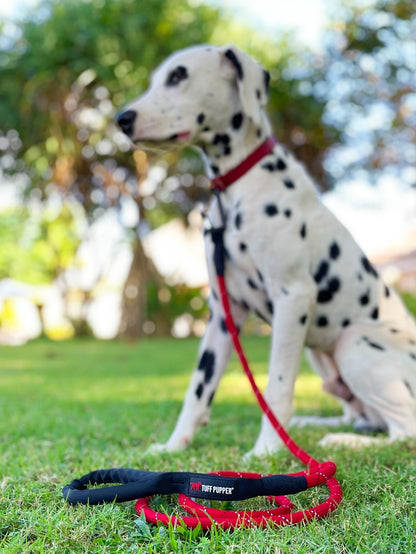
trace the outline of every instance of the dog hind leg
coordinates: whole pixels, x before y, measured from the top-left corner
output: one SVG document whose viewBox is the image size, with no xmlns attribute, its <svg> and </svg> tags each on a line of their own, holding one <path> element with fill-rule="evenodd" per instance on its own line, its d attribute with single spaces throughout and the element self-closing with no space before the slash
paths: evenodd
<svg viewBox="0 0 416 554">
<path fill-rule="evenodd" d="M 316 416 L 295 416 L 291 419 L 290 426 L 303 427 L 308 425 L 332 427 L 337 427 L 341 425 L 350 423 L 358 419 L 362 414 L 362 405 L 358 398 L 355 397 L 342 379 L 338 368 L 332 356 L 321 351 L 306 349 L 306 356 L 309 363 L 317 374 L 323 379 L 323 389 L 337 398 L 343 406 L 343 416 L 324 417 Z"/>
<path fill-rule="evenodd" d="M 350 327 L 343 334 L 339 341 L 335 350 L 334 357 L 343 379 L 357 398 L 361 400 L 366 418 L 377 426 L 384 426 L 387 431 L 390 440 L 401 439 L 408 437 L 416 437 L 416 356 L 405 348 L 402 339 L 390 333 L 383 323 L 362 323 Z M 324 439 L 324 444 L 339 443 L 336 437 L 329 436 Z M 356 436 L 353 441 L 358 444 L 368 442 L 368 436 L 361 441 Z M 344 437 L 344 442 L 351 443 L 352 437 Z"/>
</svg>

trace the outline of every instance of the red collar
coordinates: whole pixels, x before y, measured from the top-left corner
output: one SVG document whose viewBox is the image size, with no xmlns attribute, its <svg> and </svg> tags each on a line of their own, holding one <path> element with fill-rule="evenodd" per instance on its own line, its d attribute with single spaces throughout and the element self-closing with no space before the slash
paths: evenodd
<svg viewBox="0 0 416 554">
<path fill-rule="evenodd" d="M 245 159 L 240 164 L 233 168 L 225 174 L 214 178 L 211 183 L 211 189 L 216 189 L 222 192 L 246 173 L 264 157 L 271 153 L 277 143 L 276 139 L 272 136 L 270 136 L 255 150 Z"/>
</svg>

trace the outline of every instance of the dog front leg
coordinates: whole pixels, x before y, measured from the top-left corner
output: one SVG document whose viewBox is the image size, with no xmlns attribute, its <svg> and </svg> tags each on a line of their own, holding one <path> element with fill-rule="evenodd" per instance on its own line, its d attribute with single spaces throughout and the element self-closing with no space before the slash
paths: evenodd
<svg viewBox="0 0 416 554">
<path fill-rule="evenodd" d="M 200 346 L 199 359 L 198 365 L 193 374 L 185 397 L 181 411 L 174 430 L 166 444 L 155 444 L 150 447 L 150 452 L 165 451 L 169 452 L 183 450 L 189 445 L 200 426 L 208 423 L 210 414 L 210 407 L 220 380 L 228 363 L 232 348 L 232 340 L 225 327 L 221 306 L 218 301 L 213 301 L 212 314 Z M 247 310 L 237 305 L 233 305 L 232 310 L 235 321 L 239 327 L 243 324 L 247 316 Z"/>
<path fill-rule="evenodd" d="M 265 392 L 265 398 L 272 411 L 284 428 L 288 426 L 292 413 L 293 404 L 294 384 L 300 363 L 302 351 L 310 318 L 312 301 L 314 289 L 312 284 L 309 288 L 306 283 L 301 283 L 297 286 L 285 287 L 285 294 L 280 294 L 273 304 L 273 314 L 271 348 L 268 383 Z M 275 451 L 282 445 L 281 440 L 266 415 L 263 415 L 260 433 L 253 449 L 247 455 L 261 456 Z"/>
</svg>

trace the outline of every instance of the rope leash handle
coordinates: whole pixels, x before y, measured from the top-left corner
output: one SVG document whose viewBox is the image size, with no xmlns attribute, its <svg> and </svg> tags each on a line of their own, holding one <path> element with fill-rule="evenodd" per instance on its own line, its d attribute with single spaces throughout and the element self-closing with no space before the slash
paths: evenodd
<svg viewBox="0 0 416 554">
<path fill-rule="evenodd" d="M 160 494 L 165 495 L 180 494 L 204 499 L 238 501 L 259 496 L 282 496 L 288 494 L 294 494 L 304 491 L 311 486 L 311 475 L 306 476 L 303 472 L 290 475 L 274 475 L 264 476 L 260 474 L 227 472 L 202 473 L 180 472 L 154 472 L 123 468 L 113 468 L 94 471 L 74 480 L 63 488 L 62 493 L 69 504 L 89 504 L 93 505 L 110 502 L 121 502 Z M 102 488 L 90 488 L 94 486 L 111 483 L 124 483 Z M 323 480 L 321 475 L 315 474 L 315 481 Z"/>
<path fill-rule="evenodd" d="M 136 503 L 137 514 L 143 514 L 148 522 L 169 525 L 185 525 L 191 528 L 199 526 L 206 530 L 215 525 L 225 529 L 256 526 L 265 527 L 272 523 L 276 525 L 298 524 L 307 521 L 324 517 L 337 508 L 342 499 L 342 490 L 339 483 L 335 478 L 336 466 L 332 461 L 320 463 L 297 445 L 277 420 L 256 384 L 239 339 L 239 334 L 232 316 L 224 277 L 225 263 L 224 231 L 225 227 L 225 218 L 218 190 L 217 194 L 223 226 L 211 230 L 214 247 L 214 260 L 226 326 L 245 373 L 261 408 L 287 448 L 295 457 L 309 468 L 296 474 L 265 476 L 259 474 L 227 471 L 207 474 L 172 472 L 162 473 L 125 469 L 98 470 L 75 480 L 63 488 L 64 498 L 71 503 L 84 503 L 119 502 L 139 497 Z M 198 498 L 240 500 L 261 495 L 266 496 L 270 503 L 277 506 L 267 510 L 247 511 L 218 510 L 197 503 L 191 497 Z M 302 511 L 292 512 L 293 504 L 284 494 L 293 494 L 325 483 L 329 490 L 328 499 L 316 506 Z M 178 493 L 179 505 L 190 515 L 182 517 L 156 512 L 149 507 L 149 496 L 156 494 L 169 494 Z M 120 485 L 96 489 L 86 489 L 90 485 L 97 485 L 106 483 L 124 483 Z"/>
<path fill-rule="evenodd" d="M 217 198 L 219 211 L 222 222 L 222 226 L 211 229 L 211 235 L 214 246 L 214 262 L 226 327 L 231 337 L 234 348 L 262 411 L 267 417 L 284 444 L 292 454 L 309 468 L 304 474 L 311 477 L 311 487 L 324 482 L 329 489 L 330 494 L 326 501 L 314 508 L 290 514 L 289 521 L 287 521 L 287 516 L 278 516 L 278 520 L 271 519 L 277 524 L 297 523 L 314 518 L 321 518 L 337 508 L 342 499 L 342 489 L 338 481 L 333 477 L 337 469 L 333 462 L 325 462 L 321 464 L 298 445 L 285 430 L 277 419 L 257 385 L 251 371 L 239 338 L 239 333 L 232 316 L 225 281 L 225 247 L 224 243 L 225 219 L 225 213 L 221 202 L 220 191 L 214 191 Z M 313 475 L 322 474 L 324 477 L 324 481 L 313 483 L 314 479 Z"/>
</svg>

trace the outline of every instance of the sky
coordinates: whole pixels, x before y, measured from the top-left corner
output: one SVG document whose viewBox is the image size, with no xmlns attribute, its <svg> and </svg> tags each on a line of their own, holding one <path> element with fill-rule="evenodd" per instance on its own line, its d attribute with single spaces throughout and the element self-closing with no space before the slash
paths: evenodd
<svg viewBox="0 0 416 554">
<path fill-rule="evenodd" d="M 284 0 L 210 0 L 212 4 L 217 4 L 227 9 L 252 25 L 271 31 L 288 30 L 294 31 L 299 41 L 304 43 L 313 48 L 319 48 L 322 33 L 328 21 L 328 14 L 325 0 L 294 0 L 290 1 Z"/>
<path fill-rule="evenodd" d="M 363 248 L 369 253 L 377 253 L 391 243 L 397 243 L 412 223 L 412 214 L 416 214 L 416 195 L 400 194 L 393 184 L 387 182 L 377 190 L 363 183 L 329 193 L 325 200 L 328 206 L 350 230 Z M 205 0 L 212 4 L 224 7 L 240 19 L 271 32 L 290 30 L 294 32 L 298 40 L 314 49 L 320 48 L 322 34 L 329 19 L 330 0 L 247 0 Z M 14 0 L 0 2 L 0 16 L 12 17 L 21 13 L 26 7 L 36 4 L 36 0 Z"/>
<path fill-rule="evenodd" d="M 230 11 L 238 17 L 248 22 L 252 25 L 272 31 L 293 29 L 300 40 L 312 47 L 318 47 L 322 31 L 328 19 L 326 8 L 326 0 L 293 0 L 289 2 L 281 0 L 206 0 L 207 3 L 220 6 Z M 22 13 L 26 8 L 36 4 L 37 0 L 8 0 L 0 2 L 0 16 L 12 18 Z"/>
</svg>

